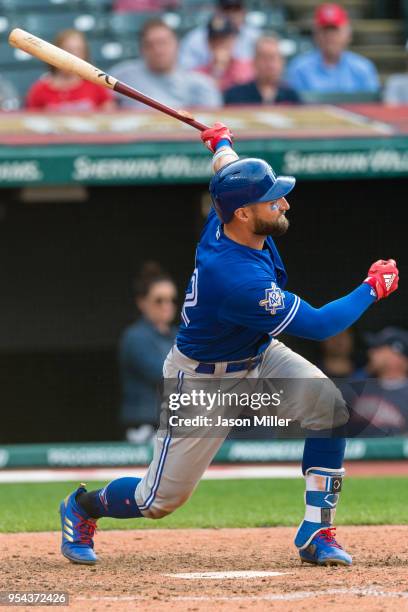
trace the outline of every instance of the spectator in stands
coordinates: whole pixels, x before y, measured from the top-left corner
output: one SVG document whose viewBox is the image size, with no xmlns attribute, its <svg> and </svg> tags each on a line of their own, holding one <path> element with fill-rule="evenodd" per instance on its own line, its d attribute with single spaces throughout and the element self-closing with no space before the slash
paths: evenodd
<svg viewBox="0 0 408 612">
<path fill-rule="evenodd" d="M 253 77 L 254 71 L 252 60 L 246 59 L 238 59 L 233 56 L 233 51 L 238 33 L 238 30 L 231 20 L 221 15 L 215 15 L 211 19 L 208 25 L 208 42 L 211 56 L 208 64 L 199 67 L 197 70 L 211 76 L 217 83 L 219 90 L 224 91 L 232 86 L 248 82 Z"/>
<path fill-rule="evenodd" d="M 178 42 L 174 31 L 162 21 L 154 19 L 147 22 L 142 29 L 140 37 L 140 43 L 142 59 L 130 60 L 120 63 L 111 69 L 112 75 L 122 81 L 165 104 L 177 108 L 200 106 L 217 107 L 222 104 L 221 96 L 214 81 L 206 75 L 191 71 L 187 71 L 177 66 L 178 56 Z M 122 96 L 118 96 L 118 102 L 122 107 L 143 109 L 145 106 L 136 101 Z"/>
<path fill-rule="evenodd" d="M 119 356 L 122 387 L 121 424 L 125 427 L 127 439 L 132 442 L 143 441 L 151 435 L 158 422 L 158 405 L 157 386 L 161 379 L 164 360 L 174 342 L 177 330 L 172 325 L 176 312 L 177 291 L 173 281 L 155 262 L 148 262 L 143 266 L 140 276 L 136 279 L 134 287 L 136 305 L 141 315 L 137 322 L 126 328 L 121 338 Z"/>
<path fill-rule="evenodd" d="M 245 20 L 246 13 L 244 0 L 217 0 L 217 5 L 216 15 L 224 16 L 230 19 L 238 30 L 238 35 L 234 47 L 233 56 L 238 59 L 250 60 L 253 56 L 254 48 L 257 39 L 260 35 L 260 30 L 246 23 Z M 182 66 L 187 69 L 193 69 L 210 64 L 211 58 L 211 52 L 208 39 L 208 29 L 204 26 L 199 26 L 191 31 L 183 38 L 180 48 L 180 61 Z"/>
<path fill-rule="evenodd" d="M 344 8 L 337 4 L 322 4 L 315 11 L 315 40 L 317 48 L 293 59 L 288 68 L 287 75 L 288 83 L 299 92 L 344 93 L 378 92 L 380 87 L 377 71 L 372 62 L 362 56 L 347 50 L 351 37 L 351 26 L 348 15 Z"/>
<path fill-rule="evenodd" d="M 300 98 L 296 91 L 287 85 L 282 80 L 282 75 L 284 67 L 284 59 L 280 50 L 278 38 L 270 36 L 264 36 L 259 39 L 256 44 L 254 61 L 255 79 L 245 84 L 235 86 L 227 90 L 224 95 L 225 104 L 261 104 L 300 103 Z"/>
<path fill-rule="evenodd" d="M 363 368 L 357 367 L 354 357 L 354 337 L 350 328 L 340 333 L 323 341 L 320 343 L 321 353 L 321 358 L 319 364 L 320 369 L 330 378 L 343 378 L 355 380 L 367 377 L 367 375 Z"/>
<path fill-rule="evenodd" d="M 393 74 L 389 76 L 385 84 L 384 97 L 384 101 L 386 104 L 397 105 L 404 105 L 408 104 L 408 73 Z M 408 40 L 406 46 L 406 50 L 408 53 Z"/>
<path fill-rule="evenodd" d="M 112 110 L 115 106 L 111 91 L 103 87 L 84 80 L 73 74 L 52 67 L 50 73 L 47 73 L 34 83 L 27 94 L 26 107 L 30 110 L 57 111 L 71 111 Z M 55 45 L 85 60 L 89 60 L 89 51 L 85 36 L 80 32 L 73 29 L 68 29 L 59 33 L 54 40 Z"/>
<path fill-rule="evenodd" d="M 114 6 L 114 12 L 158 12 L 164 10 L 173 10 L 178 8 L 180 4 L 180 0 L 116 0 Z"/>
<path fill-rule="evenodd" d="M 369 359 L 367 369 L 370 376 L 376 376 L 375 380 L 369 379 L 365 384 L 364 390 L 354 403 L 353 407 L 352 424 L 357 425 L 359 421 L 365 421 L 369 423 L 363 432 L 387 435 L 393 434 L 408 433 L 408 332 L 404 329 L 393 327 L 388 327 L 377 333 L 367 334 L 368 352 Z"/>
<path fill-rule="evenodd" d="M 20 105 L 20 99 L 16 89 L 11 83 L 0 75 L 0 111 L 11 111 L 19 109 Z"/>
</svg>

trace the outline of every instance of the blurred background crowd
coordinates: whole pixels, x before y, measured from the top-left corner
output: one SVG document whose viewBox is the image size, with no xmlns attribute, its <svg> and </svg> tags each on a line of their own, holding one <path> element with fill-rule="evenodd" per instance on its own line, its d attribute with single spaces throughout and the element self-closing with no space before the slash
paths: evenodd
<svg viewBox="0 0 408 612">
<path fill-rule="evenodd" d="M 397 327 L 389 326 L 375 333 L 367 333 L 357 342 L 352 328 L 320 343 L 320 357 L 317 364 L 326 375 L 336 382 L 352 410 L 351 431 L 354 435 L 384 436 L 402 434 L 408 434 L 408 331 Z M 178 317 L 176 285 L 156 262 L 146 262 L 134 282 L 134 301 L 137 321 L 125 329 L 120 342 L 119 355 L 122 389 L 122 400 L 120 418 L 125 438 L 131 442 L 143 442 L 150 438 L 159 422 L 158 386 L 162 377 L 162 365 L 167 353 L 173 345 L 176 333 L 175 323 Z M 272 432 L 253 428 L 248 437 L 272 437 Z"/>
<path fill-rule="evenodd" d="M 331 103 L 353 102 L 401 105 L 408 104 L 408 77 L 405 39 L 408 29 L 408 0 L 357 0 L 334 3 L 307 2 L 300 0 L 0 0 L 0 108 L 5 113 L 21 110 L 53 112 L 113 111 L 123 109 L 144 110 L 137 102 L 58 70 L 50 70 L 27 54 L 8 45 L 6 36 L 12 27 L 21 27 L 92 63 L 142 92 L 178 109 L 200 107 L 216 109 L 226 105 L 259 105 Z M 140 269 L 133 286 L 135 321 L 125 329 L 120 339 L 118 357 L 121 387 L 121 405 L 118 409 L 121 437 L 132 442 L 143 442 L 151 436 L 158 419 L 156 389 L 161 378 L 163 361 L 174 340 L 184 288 L 155 262 L 147 261 Z M 371 382 L 353 405 L 355 422 L 369 420 L 375 432 L 408 434 L 408 332 L 400 327 L 386 327 L 373 334 L 357 335 L 350 330 L 321 344 L 319 366 L 330 377 L 356 382 L 369 378 Z M 89 206 L 93 235 L 95 219 L 92 199 Z M 140 267 L 141 259 L 133 268 Z"/>
<path fill-rule="evenodd" d="M 408 78 L 405 46 L 407 1 L 388 2 L 381 0 L 334 3 L 308 3 L 288 0 L 1 0 L 0 33 L 4 40 L 0 44 L 0 107 L 6 111 L 20 108 L 49 111 L 111 110 L 117 107 L 138 108 L 138 103 L 126 98 L 115 97 L 106 90 L 59 71 L 44 72 L 44 66 L 23 52 L 8 47 L 5 37 L 12 26 L 22 27 L 95 64 L 118 78 L 167 104 L 180 108 L 203 106 L 212 108 L 227 104 L 264 104 L 357 101 L 384 101 L 391 104 L 408 103 Z"/>
</svg>

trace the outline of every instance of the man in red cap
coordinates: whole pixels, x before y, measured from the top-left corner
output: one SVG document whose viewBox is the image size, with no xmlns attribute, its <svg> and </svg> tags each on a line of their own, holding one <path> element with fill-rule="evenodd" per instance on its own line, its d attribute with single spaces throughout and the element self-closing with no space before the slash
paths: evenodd
<svg viewBox="0 0 408 612">
<path fill-rule="evenodd" d="M 344 93 L 375 92 L 379 90 L 380 85 L 376 68 L 370 60 L 347 49 L 351 39 L 351 26 L 348 15 L 344 8 L 338 4 L 326 3 L 319 6 L 315 11 L 314 24 L 314 32 L 316 49 L 296 57 L 288 67 L 287 76 L 287 82 L 299 92 Z"/>
</svg>

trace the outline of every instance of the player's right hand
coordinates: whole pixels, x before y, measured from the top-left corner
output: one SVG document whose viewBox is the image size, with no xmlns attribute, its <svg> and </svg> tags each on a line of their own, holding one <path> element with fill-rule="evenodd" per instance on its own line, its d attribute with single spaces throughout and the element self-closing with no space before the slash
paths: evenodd
<svg viewBox="0 0 408 612">
<path fill-rule="evenodd" d="M 399 272 L 395 260 L 390 259 L 388 260 L 379 260 L 372 264 L 368 272 L 368 277 L 362 282 L 369 284 L 375 291 L 377 296 L 377 300 L 387 297 L 398 288 L 399 276 Z"/>
<path fill-rule="evenodd" d="M 230 130 L 227 126 L 220 122 L 216 122 L 212 127 L 205 130 L 201 133 L 201 139 L 203 142 L 211 152 L 215 153 L 217 144 L 222 140 L 228 140 L 232 146 L 233 135 Z"/>
</svg>

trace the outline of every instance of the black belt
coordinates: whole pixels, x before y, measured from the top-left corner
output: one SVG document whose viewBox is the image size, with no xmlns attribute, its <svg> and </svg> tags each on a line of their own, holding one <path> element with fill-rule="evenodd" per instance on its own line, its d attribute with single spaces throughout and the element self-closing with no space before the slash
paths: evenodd
<svg viewBox="0 0 408 612">
<path fill-rule="evenodd" d="M 230 373 L 244 371 L 250 371 L 256 368 L 262 361 L 263 357 L 263 353 L 247 360 L 231 362 L 227 363 L 225 373 Z M 217 363 L 210 363 L 200 362 L 195 369 L 195 372 L 202 374 L 214 374 Z"/>
</svg>

